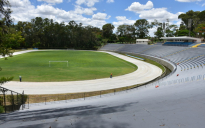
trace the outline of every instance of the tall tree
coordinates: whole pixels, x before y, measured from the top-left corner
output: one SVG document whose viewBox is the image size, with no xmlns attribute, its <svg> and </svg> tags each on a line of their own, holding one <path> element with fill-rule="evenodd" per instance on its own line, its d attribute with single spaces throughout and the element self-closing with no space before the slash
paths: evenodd
<svg viewBox="0 0 205 128">
<path fill-rule="evenodd" d="M 196 16 L 200 19 L 200 23 L 205 23 L 205 10 L 203 11 L 202 11 Z"/>
<path fill-rule="evenodd" d="M 12 55 L 12 54 L 9 50 L 9 46 L 7 45 L 8 41 L 7 35 L 9 31 L 9 27 L 12 23 L 12 21 L 10 15 L 11 14 L 10 5 L 8 0 L 0 0 L 0 56 L 1 54 L 4 58 L 7 55 Z M 4 83 L 13 79 L 13 77 L 8 78 L 2 77 L 0 79 L 0 85 Z M 0 72 L 2 70 L 1 66 L 0 68 Z"/>
<path fill-rule="evenodd" d="M 197 26 L 200 22 L 200 18 L 198 16 L 200 12 L 198 11 L 194 12 L 196 11 L 191 10 L 187 12 L 179 15 L 178 18 L 179 19 L 181 19 L 185 25 L 187 30 L 188 26 L 188 20 L 191 19 L 192 19 L 191 28 L 191 32 L 193 32 L 193 31 Z"/>
<path fill-rule="evenodd" d="M 154 35 L 159 39 L 164 36 L 163 29 L 160 27 L 158 27 L 156 32 L 154 32 Z"/>
<path fill-rule="evenodd" d="M 146 19 L 140 19 L 138 20 L 134 23 L 134 27 L 135 26 L 137 32 L 136 33 L 138 36 L 138 38 L 144 38 L 148 36 L 149 30 L 147 29 L 152 28 L 152 25 L 150 24 L 149 23 Z"/>
<path fill-rule="evenodd" d="M 115 29 L 114 25 L 113 25 L 109 23 L 102 26 L 104 27 L 102 27 L 103 33 L 103 37 L 106 38 L 110 38 L 110 37 L 113 33 L 114 27 Z"/>
<path fill-rule="evenodd" d="M 118 35 L 118 38 L 120 42 L 131 42 L 135 40 L 136 30 L 134 26 L 135 25 L 127 25 L 123 24 L 125 25 L 120 25 L 118 26 L 116 34 Z"/>
<path fill-rule="evenodd" d="M 158 22 L 157 20 L 154 20 L 154 22 L 151 22 L 151 23 L 153 27 L 157 27 L 157 31 L 155 33 L 156 36 L 159 37 L 164 36 L 168 37 L 172 37 L 175 36 L 176 32 L 178 28 L 177 25 L 172 24 L 170 25 L 168 18 L 166 22 L 165 23 L 164 21 L 165 25 L 164 27 L 162 22 Z M 165 27 L 164 29 L 162 28 Z"/>
<path fill-rule="evenodd" d="M 9 53 L 9 48 L 6 43 L 7 42 L 7 38 L 5 38 L 5 35 L 8 34 L 9 30 L 9 27 L 12 23 L 11 17 L 10 16 L 11 12 L 10 5 L 8 0 L 0 0 L 0 55 L 4 56 L 9 55 L 13 54 L 10 51 Z"/>
<path fill-rule="evenodd" d="M 199 33 L 199 36 L 202 37 L 203 36 L 205 40 L 205 24 L 200 24 L 195 28 L 195 32 Z"/>
</svg>

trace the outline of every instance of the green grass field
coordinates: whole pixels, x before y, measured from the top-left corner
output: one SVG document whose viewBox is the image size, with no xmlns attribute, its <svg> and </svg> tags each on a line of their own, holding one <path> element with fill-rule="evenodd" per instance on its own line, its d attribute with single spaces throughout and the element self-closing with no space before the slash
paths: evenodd
<svg viewBox="0 0 205 128">
<path fill-rule="evenodd" d="M 24 54 L 18 55 L 8 58 L 8 60 L 0 59 L 0 67 L 3 69 L 0 72 L 0 77 L 9 77 L 13 76 L 14 77 L 13 81 L 18 81 L 20 76 L 22 76 L 22 81 L 35 82 L 63 81 L 89 80 L 91 79 L 108 78 L 112 72 L 113 77 L 126 74 L 137 70 L 137 66 L 125 61 L 105 53 L 89 51 L 67 51 L 44 51 L 32 52 Z M 67 63 L 63 62 L 51 62 L 51 67 L 49 67 L 49 61 L 69 61 L 67 68 Z"/>
</svg>

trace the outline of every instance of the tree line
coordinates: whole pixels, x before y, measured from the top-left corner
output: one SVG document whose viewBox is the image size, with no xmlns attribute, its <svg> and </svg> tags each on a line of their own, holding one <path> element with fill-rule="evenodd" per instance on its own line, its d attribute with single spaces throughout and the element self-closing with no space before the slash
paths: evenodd
<svg viewBox="0 0 205 128">
<path fill-rule="evenodd" d="M 16 24 L 13 24 L 10 16 L 11 12 L 8 0 L 1 0 L 0 4 L 0 32 L 1 30 L 0 37 L 0 52 L 3 56 L 10 48 L 16 49 L 21 48 L 34 48 L 51 49 L 55 48 L 64 49 L 83 49 L 87 50 L 89 49 L 93 50 L 97 49 L 104 44 L 108 43 L 112 43 L 121 42 L 121 43 L 128 42 L 136 42 L 136 38 L 144 39 L 142 38 L 147 38 L 153 41 L 160 38 L 165 36 L 169 37 L 178 36 L 189 36 L 188 19 L 192 19 L 190 31 L 191 36 L 196 37 L 205 37 L 205 11 L 197 11 L 195 12 L 191 10 L 185 13 L 178 16 L 182 21 L 179 28 L 176 24 L 171 24 L 168 18 L 165 23 L 155 20 L 152 22 L 150 22 L 145 19 L 141 19 L 137 20 L 133 25 L 128 25 L 124 24 L 117 26 L 115 34 L 113 31 L 115 27 L 110 23 L 103 25 L 102 28 L 94 27 L 90 25 L 85 26 L 81 23 L 76 23 L 75 21 L 71 21 L 68 23 L 60 22 L 54 22 L 52 19 L 37 17 L 33 19 L 29 22 L 24 22 L 20 21 Z M 149 32 L 150 28 L 156 28 L 156 31 L 154 33 L 154 37 L 150 37 Z M 5 9 L 5 5 L 7 8 Z"/>
<path fill-rule="evenodd" d="M 177 17 L 182 20 L 178 33 L 179 36 L 184 35 L 188 35 L 189 31 L 190 30 L 191 32 L 191 36 L 198 37 L 204 37 L 205 39 L 205 10 L 200 12 L 201 11 L 195 11 L 191 10 L 183 14 L 181 14 Z M 189 27 L 188 22 L 190 18 L 192 22 L 191 23 L 190 28 L 189 30 Z"/>
</svg>

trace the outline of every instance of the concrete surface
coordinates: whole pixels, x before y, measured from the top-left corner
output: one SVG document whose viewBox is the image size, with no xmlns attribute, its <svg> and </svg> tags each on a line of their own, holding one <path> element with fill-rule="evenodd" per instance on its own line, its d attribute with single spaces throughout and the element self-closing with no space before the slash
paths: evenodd
<svg viewBox="0 0 205 128">
<path fill-rule="evenodd" d="M 0 115 L 0 127 L 3 128 L 204 128 L 205 124 L 205 110 L 204 112 L 205 104 L 205 90 L 204 81 L 200 81 L 192 83 L 172 85 L 170 86 L 160 86 L 159 88 L 155 88 L 152 86 L 145 87 L 140 89 L 134 89 L 130 91 L 120 93 L 115 95 L 102 97 L 103 98 L 93 98 L 83 101 L 79 101 L 64 103 L 66 102 L 60 102 L 55 104 L 41 105 L 34 106 L 29 109 L 8 114 Z"/>
</svg>

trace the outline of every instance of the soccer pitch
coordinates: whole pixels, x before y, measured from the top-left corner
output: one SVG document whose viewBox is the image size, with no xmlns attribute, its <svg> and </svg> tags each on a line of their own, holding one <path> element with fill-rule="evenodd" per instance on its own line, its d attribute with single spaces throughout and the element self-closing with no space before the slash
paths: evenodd
<svg viewBox="0 0 205 128">
<path fill-rule="evenodd" d="M 0 73 L 0 77 L 9 77 L 13 76 L 14 77 L 13 81 L 19 81 L 19 76 L 22 76 L 22 81 L 33 82 L 47 82 L 51 81 L 55 82 L 60 81 L 68 81 L 87 80 L 103 78 L 108 78 L 112 72 L 113 77 L 130 73 L 138 69 L 135 65 L 125 61 L 113 56 L 106 53 L 90 51 L 62 51 L 64 50 L 58 51 L 54 51 L 41 51 L 31 52 L 19 55 L 14 56 L 7 59 L 9 60 L 0 59 L 0 67 L 3 69 Z M 50 62 L 50 68 L 49 65 L 49 60 Z M 68 61 L 68 63 L 65 62 Z"/>
</svg>

